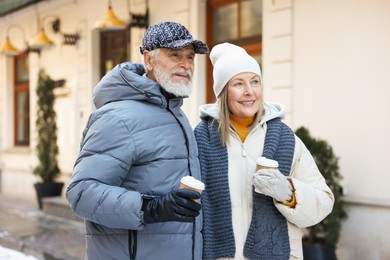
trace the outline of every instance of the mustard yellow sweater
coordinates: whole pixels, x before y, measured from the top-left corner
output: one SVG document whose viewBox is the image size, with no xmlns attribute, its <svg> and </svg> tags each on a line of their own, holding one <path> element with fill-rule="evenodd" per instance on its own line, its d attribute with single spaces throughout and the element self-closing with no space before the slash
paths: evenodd
<svg viewBox="0 0 390 260">
<path fill-rule="evenodd" d="M 243 144 L 250 131 L 250 126 L 253 124 L 254 120 L 254 116 L 252 117 L 246 118 L 242 118 L 235 116 L 231 114 L 230 117 L 230 122 L 234 129 L 238 135 Z"/>
</svg>

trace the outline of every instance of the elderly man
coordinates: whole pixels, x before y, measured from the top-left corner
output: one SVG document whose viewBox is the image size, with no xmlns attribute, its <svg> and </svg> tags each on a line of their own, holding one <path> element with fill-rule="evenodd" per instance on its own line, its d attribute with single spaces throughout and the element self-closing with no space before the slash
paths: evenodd
<svg viewBox="0 0 390 260">
<path fill-rule="evenodd" d="M 201 225 L 200 216 L 201 205 L 196 201 L 200 196 L 199 192 L 179 188 L 180 178 L 190 175 L 200 180 L 200 172 L 197 147 L 191 127 L 181 108 L 183 98 L 190 94 L 194 67 L 195 54 L 205 54 L 209 51 L 207 45 L 195 39 L 183 25 L 171 22 L 163 22 L 149 27 L 145 32 L 141 48 L 144 60 L 144 65 L 127 62 L 118 65 L 103 78 L 94 90 L 94 102 L 97 109 L 90 117 L 83 134 L 80 152 L 75 164 L 72 178 L 66 192 L 66 196 L 74 212 L 85 220 L 87 248 L 86 257 L 93 260 L 102 259 L 151 259 L 184 260 L 201 259 L 202 253 Z"/>
</svg>

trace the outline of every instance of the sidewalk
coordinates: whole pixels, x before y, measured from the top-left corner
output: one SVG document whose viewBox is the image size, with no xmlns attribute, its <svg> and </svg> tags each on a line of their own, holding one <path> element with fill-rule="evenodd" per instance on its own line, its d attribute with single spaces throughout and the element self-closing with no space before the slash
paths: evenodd
<svg viewBox="0 0 390 260">
<path fill-rule="evenodd" d="M 38 209 L 36 200 L 22 198 L 10 197 L 0 194 L 0 245 L 4 247 L 16 250 L 35 257 L 42 260 L 79 260 L 84 259 L 85 243 L 83 222 L 71 220 L 44 213 Z"/>
</svg>

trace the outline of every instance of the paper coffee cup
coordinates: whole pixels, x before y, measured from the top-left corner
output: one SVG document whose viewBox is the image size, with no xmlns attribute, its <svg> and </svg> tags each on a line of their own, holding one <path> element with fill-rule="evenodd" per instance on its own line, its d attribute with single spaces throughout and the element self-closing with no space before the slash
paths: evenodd
<svg viewBox="0 0 390 260">
<path fill-rule="evenodd" d="M 200 193 L 202 193 L 205 188 L 205 187 L 204 183 L 198 180 L 191 176 L 186 176 L 181 179 L 180 188 L 183 189 L 195 190 L 199 192 Z"/>
<path fill-rule="evenodd" d="M 278 168 L 279 165 L 277 161 L 270 159 L 269 159 L 265 157 L 259 157 L 256 162 L 257 164 L 256 170 L 274 168 Z"/>
</svg>

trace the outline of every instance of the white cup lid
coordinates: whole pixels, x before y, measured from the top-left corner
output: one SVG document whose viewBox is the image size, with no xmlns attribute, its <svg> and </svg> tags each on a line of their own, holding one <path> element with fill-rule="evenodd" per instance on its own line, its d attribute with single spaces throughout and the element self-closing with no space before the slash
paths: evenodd
<svg viewBox="0 0 390 260">
<path fill-rule="evenodd" d="M 205 188 L 205 184 L 202 182 L 198 180 L 191 176 L 185 176 L 181 179 L 181 183 L 182 183 L 188 186 L 198 190 L 202 190 L 202 192 Z"/>
<path fill-rule="evenodd" d="M 265 157 L 259 157 L 256 162 L 259 165 L 267 167 L 277 168 L 279 165 L 277 161 L 270 159 L 269 159 Z"/>
</svg>

